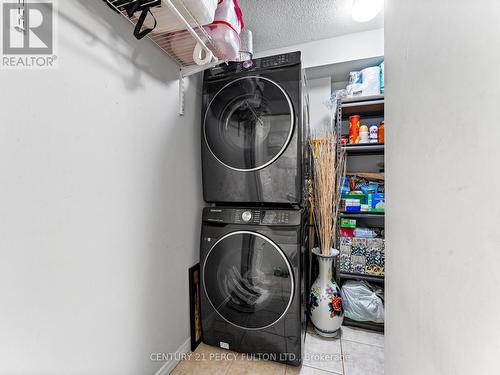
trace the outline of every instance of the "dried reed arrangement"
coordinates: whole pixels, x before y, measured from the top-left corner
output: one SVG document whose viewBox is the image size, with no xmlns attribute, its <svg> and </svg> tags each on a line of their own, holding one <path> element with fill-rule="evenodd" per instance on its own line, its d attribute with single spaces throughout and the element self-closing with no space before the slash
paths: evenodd
<svg viewBox="0 0 500 375">
<path fill-rule="evenodd" d="M 336 243 L 336 230 L 340 209 L 342 181 L 346 171 L 346 155 L 338 141 L 336 132 L 328 130 L 320 134 L 316 134 L 310 142 L 313 164 L 312 200 L 311 201 L 313 208 L 313 217 L 320 243 L 321 254 L 329 256 Z"/>
</svg>

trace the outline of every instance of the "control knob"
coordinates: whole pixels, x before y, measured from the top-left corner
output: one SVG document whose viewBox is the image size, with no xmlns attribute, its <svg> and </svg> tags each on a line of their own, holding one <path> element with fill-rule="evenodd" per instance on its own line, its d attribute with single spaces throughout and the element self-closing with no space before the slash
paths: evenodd
<svg viewBox="0 0 500 375">
<path fill-rule="evenodd" d="M 252 217 L 252 213 L 249 211 L 244 211 L 242 214 L 242 219 L 244 222 L 248 222 L 250 221 Z"/>
</svg>

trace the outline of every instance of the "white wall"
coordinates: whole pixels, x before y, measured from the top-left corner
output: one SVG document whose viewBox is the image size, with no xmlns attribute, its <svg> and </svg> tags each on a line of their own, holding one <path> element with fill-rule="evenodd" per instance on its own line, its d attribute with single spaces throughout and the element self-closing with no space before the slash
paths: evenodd
<svg viewBox="0 0 500 375">
<path fill-rule="evenodd" d="M 300 44 L 293 45 L 283 48 L 263 51 L 256 53 L 256 57 L 262 57 L 294 51 L 302 51 L 302 64 L 303 68 L 308 68 L 367 58 L 384 56 L 384 29 L 377 29 L 364 32 L 348 34 L 343 36 L 326 39 Z"/>
<path fill-rule="evenodd" d="M 433 1 L 387 0 L 385 9 L 386 117 L 387 240 L 386 303 L 386 375 L 442 375 L 500 374 L 500 327 L 498 316 L 500 305 L 500 239 L 499 232 L 500 204 L 497 196 L 500 179 L 498 171 L 500 128 L 496 122 L 500 95 L 497 67 L 500 61 L 498 45 L 500 38 L 499 20 L 500 2 L 492 0 L 476 2 L 451 0 Z"/>
<path fill-rule="evenodd" d="M 59 1 L 59 69 L 49 71 L 0 71 L 0 370 L 0 374 L 153 374 L 163 364 L 150 361 L 150 352 L 174 352 L 189 336 L 187 268 L 198 260 L 200 215 L 202 206 L 199 145 L 200 81 L 192 80 L 186 96 L 186 117 L 177 116 L 177 68 L 148 41 L 137 42 L 132 38 L 130 25 L 98 0 Z"/>
<path fill-rule="evenodd" d="M 331 96 L 331 77 L 326 77 L 324 78 L 308 79 L 309 106 L 310 118 L 310 125 L 312 132 L 315 129 L 323 129 L 331 124 L 331 110 L 325 105 L 329 100 Z"/>
</svg>

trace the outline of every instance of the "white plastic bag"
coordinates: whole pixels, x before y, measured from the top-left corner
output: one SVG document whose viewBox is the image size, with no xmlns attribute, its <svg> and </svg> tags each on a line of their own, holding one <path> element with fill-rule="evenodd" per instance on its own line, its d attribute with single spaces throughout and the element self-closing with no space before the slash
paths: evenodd
<svg viewBox="0 0 500 375">
<path fill-rule="evenodd" d="M 384 323 L 384 311 L 383 292 L 382 288 L 372 286 L 372 285 L 362 281 L 346 281 L 341 288 L 341 293 L 343 300 L 343 305 L 345 316 L 353 320 L 360 321 L 370 321 L 378 323 Z"/>
<path fill-rule="evenodd" d="M 384 79 L 385 81 L 384 65 L 384 61 L 381 61 L 383 62 L 379 65 L 380 67 L 380 92 L 383 93 L 384 93 L 385 86 Z"/>
<path fill-rule="evenodd" d="M 349 84 L 346 87 L 347 92 L 348 96 L 363 96 L 376 95 L 380 94 L 381 84 L 381 70 L 380 66 L 375 66 L 366 68 L 360 71 L 356 71 L 350 72 Z"/>
<path fill-rule="evenodd" d="M 380 66 L 370 67 L 366 68 L 361 71 L 362 81 L 362 95 L 365 96 L 372 95 L 376 95 L 380 94 Z"/>
<path fill-rule="evenodd" d="M 219 59 L 233 61 L 237 61 L 239 56 L 240 44 L 239 34 L 244 26 L 242 12 L 238 5 L 237 0 L 219 0 L 215 14 L 214 21 L 209 25 L 204 26 L 205 30 L 211 38 L 216 47 L 214 53 Z M 203 65 L 211 60 L 202 57 L 201 47 L 198 43 L 193 53 L 193 58 L 196 64 Z"/>
</svg>

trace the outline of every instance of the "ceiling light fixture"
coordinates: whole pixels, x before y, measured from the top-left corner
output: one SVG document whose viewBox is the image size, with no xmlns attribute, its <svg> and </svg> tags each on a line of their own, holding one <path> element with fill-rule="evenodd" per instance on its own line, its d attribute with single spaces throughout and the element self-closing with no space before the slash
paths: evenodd
<svg viewBox="0 0 500 375">
<path fill-rule="evenodd" d="M 371 20 L 379 14 L 383 7 L 384 0 L 353 0 L 352 11 L 352 18 L 357 22 L 366 22 Z"/>
</svg>

